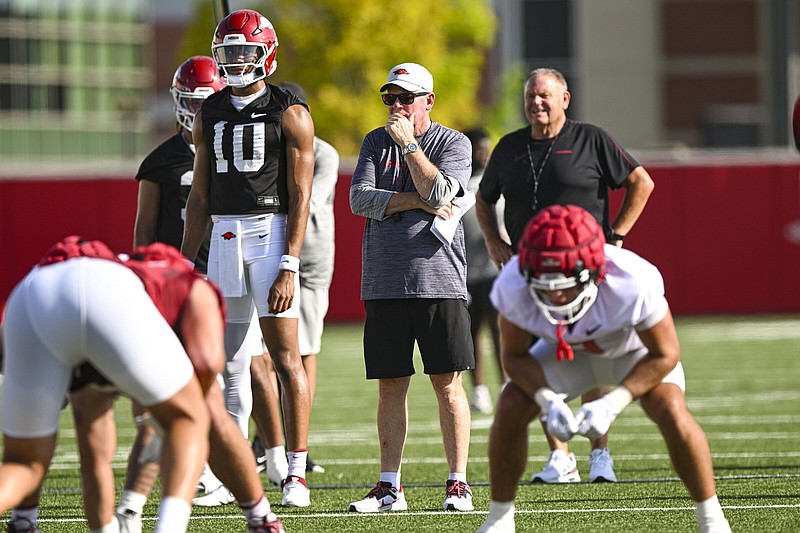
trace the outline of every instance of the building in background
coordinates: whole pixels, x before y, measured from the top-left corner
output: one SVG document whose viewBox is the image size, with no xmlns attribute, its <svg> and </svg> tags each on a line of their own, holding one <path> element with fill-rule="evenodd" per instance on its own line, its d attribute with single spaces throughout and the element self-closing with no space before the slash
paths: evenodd
<svg viewBox="0 0 800 533">
<path fill-rule="evenodd" d="M 570 117 L 606 125 L 626 147 L 655 148 L 682 145 L 691 147 L 786 146 L 790 143 L 791 106 L 800 91 L 800 7 L 795 0 L 497 0 L 493 1 L 501 24 L 488 80 L 495 83 L 510 65 L 520 64 L 529 69 L 547 65 L 563 72 L 573 93 Z"/>
<path fill-rule="evenodd" d="M 504 74 L 513 68 L 555 67 L 565 73 L 573 93 L 570 117 L 602 124 L 615 132 L 621 143 L 637 150 L 682 147 L 788 147 L 791 142 L 790 110 L 800 91 L 800 4 L 797 0 L 492 0 L 500 22 L 494 48 L 490 53 L 479 98 L 488 107 L 499 97 Z M 7 163 L 134 163 L 175 131 L 168 89 L 175 69 L 182 60 L 178 51 L 183 35 L 202 0 L 0 0 L 0 126 L 0 175 L 25 175 Z M 246 6 L 245 0 L 231 0 L 232 10 Z M 519 127 L 525 123 L 519 98 Z"/>
<path fill-rule="evenodd" d="M 25 162 L 116 161 L 137 158 L 150 146 L 151 120 L 145 109 L 153 79 L 150 58 L 151 29 L 149 0 L 52 0 L 48 1 L 0 0 L 0 68 L 4 73 L 0 81 L 0 159 L 5 163 Z"/>
</svg>

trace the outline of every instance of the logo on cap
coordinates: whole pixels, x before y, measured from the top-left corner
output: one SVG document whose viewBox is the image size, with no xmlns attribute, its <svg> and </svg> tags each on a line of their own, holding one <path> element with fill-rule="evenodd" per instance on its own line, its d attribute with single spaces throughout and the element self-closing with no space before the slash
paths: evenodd
<svg viewBox="0 0 800 533">
<path fill-rule="evenodd" d="M 395 69 L 397 70 L 393 71 L 393 74 L 398 75 L 408 75 L 410 74 L 406 69 L 400 68 L 402 69 Z"/>
</svg>

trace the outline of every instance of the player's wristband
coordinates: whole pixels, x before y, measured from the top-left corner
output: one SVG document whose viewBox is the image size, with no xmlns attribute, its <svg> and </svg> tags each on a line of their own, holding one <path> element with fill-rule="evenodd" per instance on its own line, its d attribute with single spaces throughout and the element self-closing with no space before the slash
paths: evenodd
<svg viewBox="0 0 800 533">
<path fill-rule="evenodd" d="M 535 392 L 534 399 L 539 406 L 543 408 L 547 405 L 550 401 L 555 400 L 560 398 L 560 396 L 552 390 L 546 387 L 542 387 Z"/>
<path fill-rule="evenodd" d="M 282 255 L 279 266 L 279 270 L 285 270 L 290 271 L 296 273 L 299 271 L 299 266 L 300 262 L 299 258 L 289 255 Z"/>
<path fill-rule="evenodd" d="M 625 237 L 625 235 L 620 234 L 616 233 L 613 229 L 609 229 L 605 236 L 607 242 L 610 242 L 623 241 Z"/>
<path fill-rule="evenodd" d="M 633 399 L 631 392 L 624 386 L 620 385 L 612 391 L 605 395 L 604 398 L 612 404 L 617 411 L 617 414 L 621 412 Z"/>
</svg>

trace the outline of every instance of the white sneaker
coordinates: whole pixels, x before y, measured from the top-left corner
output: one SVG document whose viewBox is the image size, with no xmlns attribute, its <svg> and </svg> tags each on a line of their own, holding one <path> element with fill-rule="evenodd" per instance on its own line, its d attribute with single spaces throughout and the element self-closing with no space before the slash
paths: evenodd
<svg viewBox="0 0 800 533">
<path fill-rule="evenodd" d="M 348 508 L 348 511 L 360 512 L 365 513 L 383 511 L 402 511 L 407 510 L 407 502 L 402 487 L 398 489 L 394 487 L 388 482 L 379 482 L 373 489 L 368 492 L 364 499 L 351 503 Z"/>
<path fill-rule="evenodd" d="M 142 523 L 140 514 L 130 509 L 126 509 L 122 512 L 116 511 L 115 514 L 119 527 L 120 533 L 142 533 Z"/>
<path fill-rule="evenodd" d="M 223 485 L 222 481 L 218 479 L 214 473 L 211 470 L 207 463 L 205 463 L 203 470 L 196 486 L 196 491 L 200 494 L 208 494 L 214 491 Z"/>
<path fill-rule="evenodd" d="M 616 482 L 617 478 L 613 466 L 613 460 L 608 449 L 596 449 L 592 450 L 589 460 L 589 465 L 590 469 L 589 478 L 589 483 L 610 482 Z"/>
<path fill-rule="evenodd" d="M 475 412 L 482 414 L 491 414 L 493 411 L 493 403 L 487 385 L 476 385 L 473 389 L 470 404 L 471 409 Z"/>
<path fill-rule="evenodd" d="M 306 507 L 310 506 L 310 492 L 305 479 L 295 476 L 288 476 L 283 483 L 283 494 L 282 505 L 289 507 Z"/>
<path fill-rule="evenodd" d="M 218 488 L 200 497 L 193 498 L 192 503 L 193 505 L 203 507 L 213 507 L 225 505 L 235 502 L 235 497 L 226 486 L 220 485 Z"/>
<path fill-rule="evenodd" d="M 475 509 L 472 502 L 472 493 L 468 484 L 460 481 L 448 480 L 446 488 L 446 497 L 443 506 L 444 510 L 455 511 L 471 511 Z"/>
<path fill-rule="evenodd" d="M 514 513 L 512 512 L 499 519 L 495 519 L 488 517 L 476 532 L 477 533 L 515 533 Z"/>
<path fill-rule="evenodd" d="M 573 453 L 566 454 L 561 450 L 551 451 L 548 461 L 542 471 L 532 476 L 531 481 L 535 483 L 573 483 L 581 481 L 577 466 L 575 457 Z"/>
</svg>

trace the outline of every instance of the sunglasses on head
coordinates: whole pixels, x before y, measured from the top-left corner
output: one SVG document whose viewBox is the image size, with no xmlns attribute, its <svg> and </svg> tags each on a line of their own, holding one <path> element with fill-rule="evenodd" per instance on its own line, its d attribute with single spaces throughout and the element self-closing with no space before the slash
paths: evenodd
<svg viewBox="0 0 800 533">
<path fill-rule="evenodd" d="M 398 99 L 402 105 L 408 105 L 412 104 L 417 97 L 422 96 L 428 95 L 430 93 L 424 92 L 413 93 L 409 92 L 403 92 L 405 93 L 393 94 L 382 94 L 381 97 L 384 104 L 388 106 L 392 106 Z"/>
</svg>

